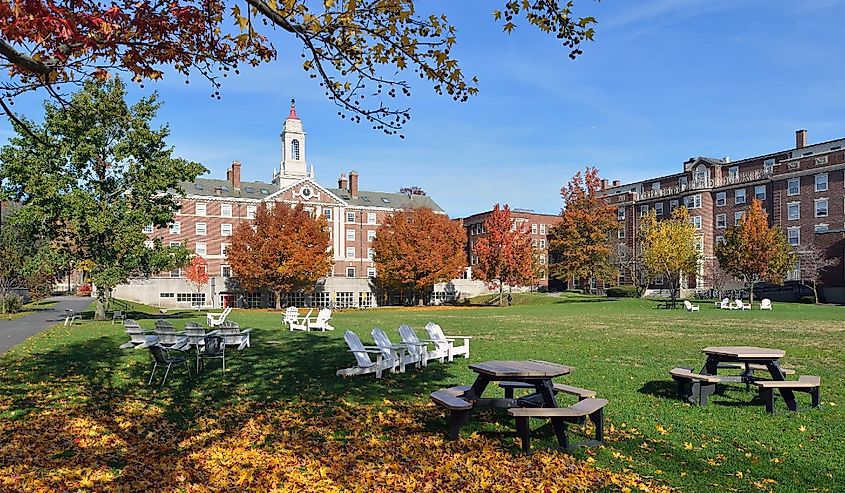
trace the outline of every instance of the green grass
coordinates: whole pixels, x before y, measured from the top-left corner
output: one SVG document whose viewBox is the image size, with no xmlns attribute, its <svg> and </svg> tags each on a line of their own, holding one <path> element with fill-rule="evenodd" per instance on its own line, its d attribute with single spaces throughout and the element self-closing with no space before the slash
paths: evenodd
<svg viewBox="0 0 845 493">
<path fill-rule="evenodd" d="M 117 346 L 126 340 L 121 325 L 86 321 L 81 326 L 53 328 L 15 348 L 0 359 L 0 420 L 24 423 L 26 418 L 78 402 L 97 410 L 129 397 L 162 408 L 173 426 L 189 431 L 212 409 L 250 402 L 264 406 L 324 397 L 377 405 L 386 400 L 427 400 L 430 392 L 442 387 L 473 382 L 474 376 L 467 364 L 494 359 L 541 359 L 569 364 L 576 369 L 560 381 L 595 390 L 611 402 L 606 410 L 607 445 L 599 448 L 575 450 L 577 457 L 592 457 L 598 465 L 621 471 L 627 468 L 687 492 L 740 491 L 836 491 L 844 484 L 845 424 L 845 324 L 842 307 L 776 303 L 773 312 L 721 311 L 702 301 L 700 313 L 654 309 L 655 301 L 631 299 L 614 300 L 573 295 L 519 294 L 511 307 L 388 308 L 335 313 L 332 324 L 339 330 L 325 334 L 282 331 L 279 312 L 235 310 L 229 318 L 253 329 L 253 347 L 231 358 L 228 372 L 210 371 L 190 380 L 178 369 L 163 389 L 146 387 L 150 355 L 144 351 L 121 351 Z M 693 407 L 677 399 L 668 370 L 675 366 L 703 366 L 701 348 L 712 345 L 752 345 L 785 349 L 784 365 L 822 378 L 822 409 L 808 409 L 808 395 L 798 392 L 800 413 L 789 413 L 780 400 L 773 415 L 768 415 L 754 392 L 734 384 L 712 398 L 708 408 Z M 341 379 L 333 373 L 354 363 L 342 339 L 343 329 L 353 329 L 368 344 L 372 326 L 382 327 L 397 340 L 396 327 L 407 322 L 423 334 L 426 321 L 437 321 L 447 334 L 472 335 L 472 358 L 443 365 L 436 363 L 376 381 L 372 375 Z M 502 413 L 488 412 L 471 421 L 462 434 L 477 432 L 500 440 L 516 454 L 520 453 L 511 437 L 513 423 Z M 158 309 L 131 304 L 122 307 L 145 327 L 152 327 Z M 182 311 L 171 317 L 177 326 L 189 320 L 204 322 L 204 314 Z M 556 444 L 546 425 L 533 446 L 551 448 Z M 434 433 L 445 433 L 445 421 L 429 423 Z"/>
<path fill-rule="evenodd" d="M 4 318 L 8 320 L 12 320 L 26 316 L 36 312 L 37 311 L 49 308 L 56 304 L 58 301 L 52 301 L 42 300 L 28 303 L 23 305 L 21 311 L 14 313 L 8 313 L 0 314 L 0 317 Z"/>
</svg>

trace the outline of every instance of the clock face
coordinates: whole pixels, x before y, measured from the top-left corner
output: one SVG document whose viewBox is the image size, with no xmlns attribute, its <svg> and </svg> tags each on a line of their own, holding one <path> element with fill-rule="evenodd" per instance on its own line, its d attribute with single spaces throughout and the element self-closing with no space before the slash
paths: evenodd
<svg viewBox="0 0 845 493">
<path fill-rule="evenodd" d="M 312 197 L 313 193 L 313 192 L 310 188 L 306 186 L 301 189 L 300 194 L 303 198 L 308 199 Z"/>
</svg>

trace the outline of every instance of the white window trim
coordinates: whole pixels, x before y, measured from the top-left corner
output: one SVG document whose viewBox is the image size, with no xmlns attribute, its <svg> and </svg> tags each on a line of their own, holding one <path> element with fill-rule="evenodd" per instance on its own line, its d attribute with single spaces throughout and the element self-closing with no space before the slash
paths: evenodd
<svg viewBox="0 0 845 493">
<path fill-rule="evenodd" d="M 221 236 L 227 237 L 228 236 L 232 236 L 233 232 L 233 225 L 230 223 L 223 223 L 225 224 L 221 224 Z M 225 231 L 225 227 L 228 226 L 228 228 L 229 232 L 227 234 Z"/>
<path fill-rule="evenodd" d="M 795 201 L 797 202 L 791 202 L 787 203 L 787 220 L 790 221 L 796 220 L 800 220 L 801 212 L 800 205 L 800 201 Z M 796 206 L 798 211 L 797 217 L 793 218 L 790 217 L 790 213 L 789 213 L 791 205 L 792 206 Z"/>
<path fill-rule="evenodd" d="M 790 227 L 788 228 L 787 229 L 787 240 L 789 244 L 795 246 L 800 245 L 800 240 L 801 234 L 800 227 Z M 797 233 L 796 237 L 796 243 L 792 243 L 791 240 L 791 235 L 792 231 Z"/>
<path fill-rule="evenodd" d="M 207 223 L 203 222 L 198 222 L 200 223 L 195 223 L 195 235 L 199 235 L 203 236 L 207 235 Z M 202 231 L 200 231 L 200 226 L 202 226 Z"/>
<path fill-rule="evenodd" d="M 221 217 L 233 217 L 233 205 L 230 203 L 222 203 L 221 206 Z M 228 206 L 228 214 L 226 213 L 226 209 Z"/>
<path fill-rule="evenodd" d="M 349 241 L 355 241 L 356 239 L 356 233 L 354 229 L 347 229 L 346 232 L 346 240 Z"/>
<path fill-rule="evenodd" d="M 727 192 L 717 192 L 716 195 L 716 206 L 724 206 L 727 204 L 726 193 Z M 721 198 L 721 202 L 720 204 L 720 200 Z"/>
<path fill-rule="evenodd" d="M 717 214 L 716 217 L 715 225 L 717 229 L 725 229 L 727 226 L 727 218 L 726 213 L 720 213 L 722 214 Z M 719 225 L 720 221 L 720 217 L 721 219 L 722 224 L 721 226 Z"/>
<path fill-rule="evenodd" d="M 194 250 L 197 255 L 206 256 L 208 251 L 206 242 L 197 242 L 195 245 L 195 250 Z M 200 248 L 200 245 L 202 245 L 202 248 Z"/>
<path fill-rule="evenodd" d="M 747 200 L 747 191 L 744 187 L 739 189 L 735 189 L 734 191 L 735 199 L 735 205 L 739 205 L 746 204 Z M 740 198 L 739 192 L 742 192 L 742 201 L 740 202 Z"/>
<path fill-rule="evenodd" d="M 800 178 L 793 178 L 787 180 L 787 196 L 795 196 L 800 195 Z M 793 193 L 789 193 L 791 188 L 790 183 L 794 181 L 798 182 L 797 192 Z"/>
<path fill-rule="evenodd" d="M 828 217 L 830 214 L 830 203 L 828 198 L 820 198 L 814 200 L 814 217 L 820 218 L 823 217 Z M 818 204 L 822 202 L 826 202 L 826 206 L 825 215 L 818 215 Z"/>
<path fill-rule="evenodd" d="M 196 203 L 195 204 L 195 215 L 198 216 L 207 216 L 207 204 L 203 202 L 198 202 Z M 199 212 L 200 208 L 201 205 L 202 207 L 202 213 Z"/>
<path fill-rule="evenodd" d="M 824 192 L 829 190 L 829 178 L 828 173 L 821 173 L 814 175 L 814 186 L 815 192 Z M 818 180 L 821 176 L 825 178 L 825 188 L 820 190 Z"/>
</svg>

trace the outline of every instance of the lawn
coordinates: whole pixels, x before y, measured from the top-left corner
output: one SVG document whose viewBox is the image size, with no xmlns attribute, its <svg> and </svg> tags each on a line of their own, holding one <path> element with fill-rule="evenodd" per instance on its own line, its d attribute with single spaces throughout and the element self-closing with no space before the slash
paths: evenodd
<svg viewBox="0 0 845 493">
<path fill-rule="evenodd" d="M 147 351 L 120 350 L 117 346 L 127 340 L 120 325 L 88 321 L 73 327 L 56 327 L 21 344 L 0 360 L 0 490 L 207 491 L 655 491 L 668 488 L 689 492 L 738 491 L 838 491 L 844 483 L 845 389 L 845 324 L 840 307 L 776 304 L 773 312 L 721 311 L 702 301 L 701 313 L 654 309 L 655 302 L 537 294 L 516 296 L 513 307 L 390 308 L 336 313 L 332 322 L 337 332 L 295 333 L 280 329 L 280 312 L 235 310 L 229 318 L 254 329 L 252 347 L 230 357 L 225 375 L 216 366 L 191 379 L 178 367 L 162 389 L 145 386 L 151 364 Z M 576 369 L 560 381 L 595 390 L 611 402 L 606 409 L 606 445 L 561 454 L 547 425 L 536 434 L 534 455 L 522 455 L 507 414 L 489 412 L 476 416 L 457 442 L 445 441 L 445 413 L 428 403 L 428 394 L 440 387 L 471 383 L 475 377 L 466 364 L 485 360 L 531 358 L 562 362 Z M 784 365 L 822 378 L 822 409 L 808 409 L 808 395 L 797 393 L 802 412 L 790 414 L 779 400 L 775 415 L 767 415 L 756 393 L 731 385 L 702 409 L 677 400 L 668 370 L 677 365 L 702 366 L 701 348 L 710 345 L 753 345 L 785 349 Z M 375 379 L 372 375 L 341 379 L 334 372 L 353 363 L 342 338 L 343 329 L 355 330 L 368 344 L 370 327 L 383 327 L 393 338 L 400 323 L 409 323 L 420 332 L 429 319 L 438 322 L 447 334 L 472 335 L 472 357 Z M 130 314 L 148 328 L 153 326 L 155 310 L 132 304 Z M 175 314 L 175 325 L 205 319 L 192 312 Z"/>
</svg>

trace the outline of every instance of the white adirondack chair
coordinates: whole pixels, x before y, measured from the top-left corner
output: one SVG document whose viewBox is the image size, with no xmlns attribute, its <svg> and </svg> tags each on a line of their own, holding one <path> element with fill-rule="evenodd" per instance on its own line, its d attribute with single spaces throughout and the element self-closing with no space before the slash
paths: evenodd
<svg viewBox="0 0 845 493">
<path fill-rule="evenodd" d="M 127 335 L 129 335 L 130 339 L 131 340 L 119 346 L 122 349 L 135 348 L 133 347 L 144 344 L 148 342 L 148 337 L 151 333 L 141 328 L 139 324 L 135 320 L 129 319 L 125 319 L 124 324 Z"/>
<path fill-rule="evenodd" d="M 728 310 L 734 309 L 731 304 L 729 298 L 724 298 L 719 305 L 720 310 L 721 309 L 730 309 Z"/>
<path fill-rule="evenodd" d="M 387 369 L 395 372 L 396 362 L 395 352 L 392 353 L 390 358 L 385 359 L 383 351 L 379 348 L 374 346 L 364 346 L 357 334 L 348 330 L 344 334 L 344 339 L 349 347 L 349 351 L 353 354 L 356 360 L 356 366 L 344 369 L 337 370 L 336 376 L 345 376 L 361 375 L 371 373 L 375 373 L 376 378 L 381 378 L 383 371 Z M 373 362 L 370 355 L 375 355 L 377 361 Z"/>
<path fill-rule="evenodd" d="M 469 352 L 470 336 L 446 336 L 439 325 L 430 321 L 425 327 L 431 342 L 433 342 L 438 351 L 446 351 L 447 360 L 451 362 L 457 356 L 464 355 L 465 358 L 469 358 Z M 455 346 L 454 342 L 459 339 L 465 342 L 460 346 Z"/>
<path fill-rule="evenodd" d="M 320 310 L 315 321 L 306 320 L 305 323 L 307 330 L 318 329 L 322 331 L 330 330 L 334 330 L 334 327 L 329 324 L 329 320 L 331 319 L 331 315 L 332 311 L 328 307 Z"/>
<path fill-rule="evenodd" d="M 431 360 L 436 359 L 443 363 L 447 355 L 447 351 L 429 350 L 429 343 L 421 341 L 413 328 L 406 324 L 399 326 L 399 333 L 403 344 L 407 346 L 410 353 L 415 351 L 420 354 L 423 366 L 427 366 L 427 362 Z"/>
<path fill-rule="evenodd" d="M 225 320 L 232 310 L 232 307 L 226 307 L 222 313 L 207 313 L 207 325 L 211 327 L 216 327 L 222 325 Z"/>
<path fill-rule="evenodd" d="M 760 309 L 763 310 L 772 310 L 772 303 L 770 299 L 766 298 L 765 298 L 761 301 L 760 305 Z"/>
<path fill-rule="evenodd" d="M 414 351 L 409 345 L 403 344 L 394 344 L 383 330 L 379 328 L 373 328 L 371 334 L 377 346 L 381 348 L 383 351 L 392 350 L 398 354 L 398 363 L 400 372 L 404 372 L 407 365 L 412 364 L 419 368 L 425 364 L 425 355 L 420 349 L 420 345 L 414 345 Z"/>
<path fill-rule="evenodd" d="M 738 299 L 736 300 L 735 301 L 736 309 L 743 310 L 751 310 L 751 304 L 749 303 L 747 304 L 742 302 L 742 300 Z"/>
<path fill-rule="evenodd" d="M 693 312 L 700 311 L 700 307 L 698 305 L 694 305 L 688 300 L 684 300 L 684 304 L 685 308 L 688 312 Z"/>
<path fill-rule="evenodd" d="M 298 311 L 296 308 L 288 308 L 285 315 L 283 322 L 287 323 L 290 331 L 298 330 L 307 331 L 313 309 L 309 309 L 305 317 L 299 318 Z"/>
</svg>

